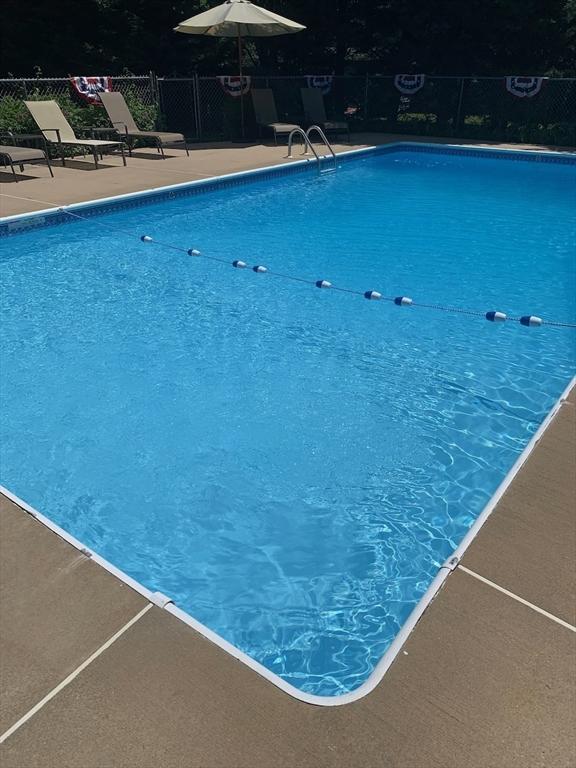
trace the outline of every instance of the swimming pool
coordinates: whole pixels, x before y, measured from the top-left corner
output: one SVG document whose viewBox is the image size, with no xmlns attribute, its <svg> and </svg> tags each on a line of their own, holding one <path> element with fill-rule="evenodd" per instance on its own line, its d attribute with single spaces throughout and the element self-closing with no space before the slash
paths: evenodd
<svg viewBox="0 0 576 768">
<path fill-rule="evenodd" d="M 570 162 L 527 161 L 517 154 L 397 147 L 393 151 L 360 153 L 331 174 L 319 176 L 311 168 L 243 178 L 225 186 L 211 185 L 79 212 L 90 219 L 21 231 L 3 240 L 1 481 L 5 486 L 139 582 L 170 597 L 175 604 L 302 692 L 334 697 L 357 689 L 369 676 L 444 563 L 464 537 L 575 371 L 574 329 L 488 323 L 479 317 L 379 302 L 261 274 L 146 243 L 122 233 L 143 234 L 220 259 L 266 265 L 271 270 L 364 291 L 410 296 L 420 302 L 573 322 L 576 315 L 574 210 L 576 166 Z"/>
</svg>

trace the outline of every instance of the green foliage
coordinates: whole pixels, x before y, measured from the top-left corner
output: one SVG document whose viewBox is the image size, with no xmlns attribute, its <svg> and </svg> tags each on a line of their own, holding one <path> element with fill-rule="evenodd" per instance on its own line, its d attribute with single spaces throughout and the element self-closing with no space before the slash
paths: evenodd
<svg viewBox="0 0 576 768">
<path fill-rule="evenodd" d="M 576 144 L 576 123 L 572 122 L 539 123 L 535 122 L 521 123 L 509 121 L 502 125 L 492 125 L 491 116 L 469 116 L 466 120 L 464 125 L 458 133 L 462 138 L 475 138 L 481 140 L 486 140 L 554 146 L 564 146 L 571 147 Z"/>
<path fill-rule="evenodd" d="M 0 100 L 0 131 L 5 132 L 9 130 L 20 133 L 26 133 L 38 131 L 34 123 L 29 112 L 21 100 L 11 96 L 7 96 Z"/>
<path fill-rule="evenodd" d="M 561 121 L 553 122 L 540 122 L 532 120 L 526 122 L 509 120 L 500 123 L 490 114 L 467 115 L 458 129 L 454 126 L 455 121 L 451 119 L 442 124 L 435 113 L 406 112 L 393 118 L 389 117 L 373 118 L 354 127 L 354 130 L 367 130 L 404 135 L 412 135 L 446 137 L 457 136 L 461 138 L 517 143 L 537 144 L 549 146 L 567 146 L 572 147 L 576 145 L 576 122 Z"/>
<path fill-rule="evenodd" d="M 39 133 L 39 129 L 22 99 L 31 101 L 56 100 L 79 138 L 88 137 L 90 128 L 111 126 L 108 116 L 103 107 L 89 104 L 83 104 L 75 99 L 69 91 L 38 87 L 21 94 L 19 98 L 15 96 L 6 96 L 0 99 L 0 132 L 10 131 L 14 133 Z M 157 118 L 157 109 L 155 105 L 145 104 L 132 86 L 128 86 L 123 92 L 127 103 L 134 117 L 136 124 L 143 130 L 154 129 Z M 67 156 L 82 155 L 84 150 L 66 147 Z M 58 153 L 55 144 L 47 144 L 51 156 L 55 157 Z"/>
<path fill-rule="evenodd" d="M 129 108 L 134 118 L 136 125 L 142 130 L 153 130 L 156 126 L 159 116 L 158 110 L 155 104 L 146 104 L 138 95 L 136 91 L 133 87 L 129 86 L 127 88 L 123 88 L 122 92 Z"/>
<path fill-rule="evenodd" d="M 404 113 L 398 116 L 398 123 L 406 123 L 429 124 L 433 125 L 437 123 L 438 119 L 436 114 L 432 113 Z"/>
<path fill-rule="evenodd" d="M 80 103 L 73 98 L 70 93 L 37 88 L 18 98 L 14 96 L 6 96 L 0 100 L 0 131 L 12 131 L 16 133 L 33 133 L 38 132 L 38 127 L 23 102 L 24 97 L 30 101 L 53 100 L 57 101 L 64 114 L 74 129 L 80 132 L 91 127 L 110 127 L 110 122 L 104 107 Z M 138 96 L 134 88 L 128 87 L 123 92 L 127 103 L 134 117 L 136 124 L 143 130 L 149 130 L 154 128 L 157 117 L 157 108 L 153 105 L 145 104 Z"/>
</svg>

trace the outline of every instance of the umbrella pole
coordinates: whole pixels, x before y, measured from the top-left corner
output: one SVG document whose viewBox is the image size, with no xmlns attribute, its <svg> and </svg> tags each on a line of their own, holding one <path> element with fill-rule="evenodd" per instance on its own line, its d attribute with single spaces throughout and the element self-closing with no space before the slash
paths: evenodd
<svg viewBox="0 0 576 768">
<path fill-rule="evenodd" d="M 244 138 L 245 134 L 244 101 L 243 84 L 242 59 L 242 38 L 240 32 L 240 27 L 238 26 L 237 42 L 238 44 L 239 71 L 240 81 L 240 87 L 241 91 L 240 95 L 241 117 L 241 137 Z"/>
</svg>

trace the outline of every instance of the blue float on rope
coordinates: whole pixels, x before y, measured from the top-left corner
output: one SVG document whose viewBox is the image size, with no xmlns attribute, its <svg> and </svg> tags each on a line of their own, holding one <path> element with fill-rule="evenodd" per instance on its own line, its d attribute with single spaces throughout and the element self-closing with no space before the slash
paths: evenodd
<svg viewBox="0 0 576 768">
<path fill-rule="evenodd" d="M 236 260 L 231 263 L 233 267 L 241 269 L 246 268 L 247 265 L 246 262 L 240 260 Z"/>
<path fill-rule="evenodd" d="M 369 300 L 378 300 L 382 298 L 382 294 L 376 291 L 366 291 L 364 294 L 364 298 L 368 299 Z"/>
<path fill-rule="evenodd" d="M 315 286 L 319 288 L 322 288 L 327 289 L 332 287 L 332 283 L 326 280 L 319 280 L 315 282 Z"/>
<path fill-rule="evenodd" d="M 410 297 L 403 296 L 399 296 L 394 298 L 394 303 L 399 306 L 408 306 L 412 305 L 413 301 Z"/>
<path fill-rule="evenodd" d="M 188 249 L 187 253 L 191 256 L 200 256 L 201 254 L 202 253 L 198 250 L 196 249 Z"/>
<path fill-rule="evenodd" d="M 527 326 L 541 326 L 543 322 L 542 318 L 535 316 L 522 316 L 519 321 L 522 325 Z"/>
<path fill-rule="evenodd" d="M 257 273 L 265 273 L 268 271 L 267 267 L 266 267 L 262 265 L 256 265 L 252 267 L 252 270 Z"/>
<path fill-rule="evenodd" d="M 497 311 L 490 311 L 485 314 L 486 319 L 492 322 L 502 322 L 506 320 L 507 316 L 505 313 Z"/>
<path fill-rule="evenodd" d="M 146 235 L 142 235 L 140 238 L 142 242 L 150 242 L 154 239 L 150 236 Z"/>
</svg>

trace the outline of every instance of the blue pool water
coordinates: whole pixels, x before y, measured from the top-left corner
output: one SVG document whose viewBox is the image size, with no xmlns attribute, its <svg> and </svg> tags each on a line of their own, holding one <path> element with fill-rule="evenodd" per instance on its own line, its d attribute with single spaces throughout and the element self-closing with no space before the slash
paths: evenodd
<svg viewBox="0 0 576 768">
<path fill-rule="evenodd" d="M 447 557 L 458 544 L 575 372 L 575 330 L 491 324 L 479 318 L 366 301 L 358 296 L 325 291 L 160 248 L 103 228 L 112 225 L 230 260 L 235 259 L 356 289 L 408 295 L 419 301 L 575 321 L 576 166 L 400 151 L 348 161 L 333 175 L 296 174 L 131 208 L 81 221 L 21 233 L 2 240 L 1 483 L 140 582 L 171 597 L 175 603 L 302 691 L 331 696 L 358 688 L 373 669 Z"/>
</svg>

